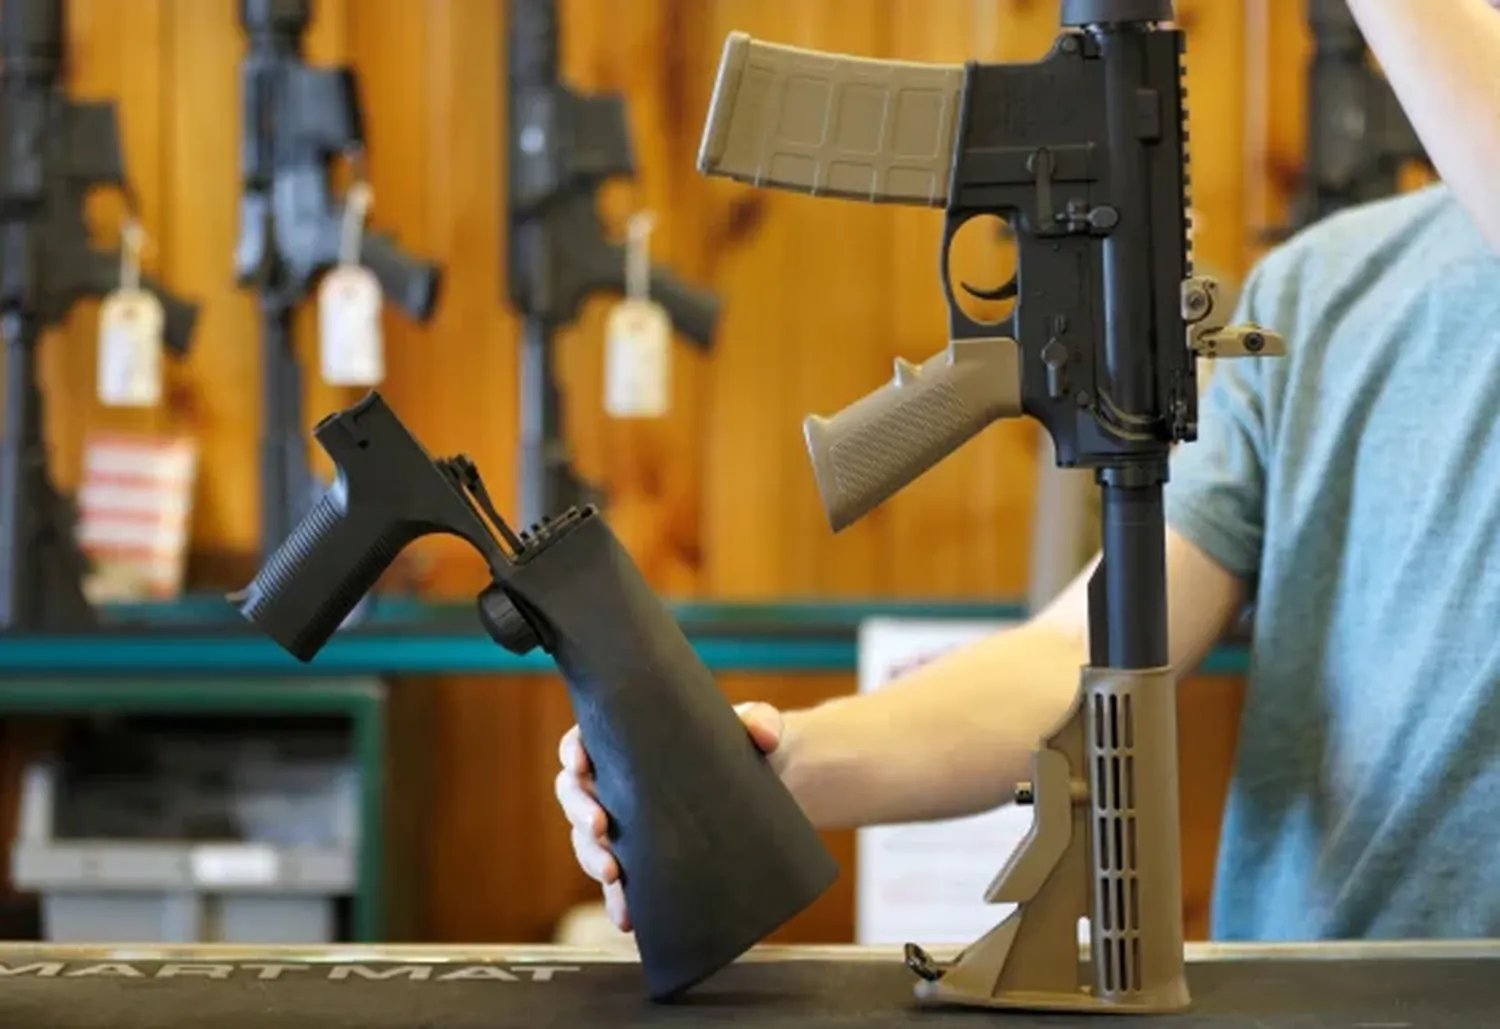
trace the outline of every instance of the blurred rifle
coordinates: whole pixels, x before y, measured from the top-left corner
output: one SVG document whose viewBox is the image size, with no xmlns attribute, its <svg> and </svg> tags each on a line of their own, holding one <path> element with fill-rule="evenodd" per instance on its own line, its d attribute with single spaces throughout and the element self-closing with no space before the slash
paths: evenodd
<svg viewBox="0 0 1500 1029">
<path fill-rule="evenodd" d="M 555 372 L 554 334 L 576 319 L 584 302 L 597 293 L 624 294 L 627 256 L 622 246 L 607 239 L 596 205 L 598 191 L 609 179 L 633 177 L 636 172 L 623 98 L 619 95 L 581 96 L 561 80 L 559 65 L 560 26 L 556 0 L 511 0 L 506 88 L 508 121 L 507 271 L 509 300 L 522 317 L 520 519 L 527 524 L 562 509 L 601 501 L 596 489 L 579 478 L 571 465 L 563 429 L 562 402 Z M 710 346 L 719 314 L 718 299 L 685 283 L 663 267 L 650 268 L 649 296 L 664 307 L 673 328 L 701 350 Z"/>
<path fill-rule="evenodd" d="M 126 294 L 135 284 L 161 303 L 160 344 L 179 357 L 187 351 L 196 319 L 196 307 L 172 295 L 145 276 L 136 284 L 123 281 L 121 252 L 94 248 L 83 214 L 88 193 L 99 185 L 128 190 L 114 104 L 71 100 L 63 91 L 64 6 L 62 0 L 4 0 L 0 5 L 0 133 L 5 155 L 0 160 L 0 325 L 6 353 L 4 438 L 0 443 L 0 631 L 73 631 L 93 626 L 96 617 L 82 589 L 88 566 L 75 538 L 76 515 L 71 501 L 59 493 L 48 474 L 42 395 L 37 376 L 36 351 L 45 330 L 61 323 L 80 299 Z"/>
<path fill-rule="evenodd" d="M 303 382 L 292 339 L 292 315 L 319 277 L 346 257 L 351 216 L 356 227 L 363 211 L 332 199 L 328 181 L 330 162 L 340 154 L 353 158 L 358 172 L 364 149 L 362 110 L 354 71 L 347 66 L 316 68 L 304 63 L 302 39 L 311 18 L 311 0 L 240 0 L 240 19 L 250 45 L 242 66 L 242 197 L 235 267 L 238 284 L 256 289 L 262 323 L 263 350 L 260 534 L 261 558 L 268 557 L 302 519 L 322 490 L 311 475 L 303 418 Z M 435 307 L 441 276 L 435 264 L 412 257 L 385 234 L 361 233 L 353 260 L 373 274 L 382 295 L 413 319 L 425 321 Z"/>
<path fill-rule="evenodd" d="M 1308 113 L 1304 182 L 1296 200 L 1291 231 L 1298 230 L 1349 207 L 1385 198 L 1398 192 L 1403 171 L 1414 163 L 1427 163 L 1426 152 L 1389 83 L 1372 63 L 1369 49 L 1345 0 L 1307 0 L 1307 18 L 1314 45 L 1306 84 Z M 1272 239 L 1286 238 L 1289 230 L 1272 232 Z"/>
</svg>

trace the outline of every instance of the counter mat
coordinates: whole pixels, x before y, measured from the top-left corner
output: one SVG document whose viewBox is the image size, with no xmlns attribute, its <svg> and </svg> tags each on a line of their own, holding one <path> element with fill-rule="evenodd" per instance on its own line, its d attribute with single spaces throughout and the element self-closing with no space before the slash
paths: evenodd
<svg viewBox="0 0 1500 1029">
<path fill-rule="evenodd" d="M 673 1005 L 645 1001 L 638 967 L 627 963 L 306 963 L 269 957 L 257 963 L 54 961 L 33 952 L 0 961 L 0 1028 L 21 1029 L 478 1029 L 733 1026 L 737 1029 L 839 1029 L 920 1026 L 944 1029 L 1002 1026 L 1006 1029 L 1158 1029 L 1493 1029 L 1500 1024 L 1500 964 L 1488 959 L 1416 960 L 1252 960 L 1190 965 L 1196 1010 L 1170 1017 L 1051 1015 L 917 1008 L 912 998 L 913 977 L 899 962 L 820 960 L 746 962 L 730 967 Z"/>
</svg>

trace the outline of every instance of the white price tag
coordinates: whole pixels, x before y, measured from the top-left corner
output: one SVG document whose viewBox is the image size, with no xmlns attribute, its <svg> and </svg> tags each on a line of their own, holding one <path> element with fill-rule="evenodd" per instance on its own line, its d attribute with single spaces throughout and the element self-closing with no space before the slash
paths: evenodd
<svg viewBox="0 0 1500 1029">
<path fill-rule="evenodd" d="M 276 853 L 271 847 L 251 844 L 206 845 L 195 847 L 191 854 L 192 873 L 195 884 L 202 886 L 233 887 L 262 886 L 275 884 L 278 872 L 278 861 Z"/>
<path fill-rule="evenodd" d="M 159 402 L 162 390 L 161 343 L 164 321 L 162 305 L 153 294 L 139 289 L 126 288 L 110 293 L 101 305 L 97 373 L 97 388 L 100 401 L 109 406 L 153 406 Z"/>
<path fill-rule="evenodd" d="M 669 316 L 660 305 L 648 300 L 627 299 L 611 310 L 607 324 L 606 381 L 605 409 L 611 418 L 659 418 L 668 412 L 671 380 L 670 358 L 671 326 Z"/>
<path fill-rule="evenodd" d="M 380 286 L 373 273 L 362 266 L 347 264 L 332 268 L 324 278 L 319 291 L 319 334 L 322 377 L 328 385 L 370 387 L 381 384 L 384 377 L 381 319 L 382 297 Z"/>
</svg>

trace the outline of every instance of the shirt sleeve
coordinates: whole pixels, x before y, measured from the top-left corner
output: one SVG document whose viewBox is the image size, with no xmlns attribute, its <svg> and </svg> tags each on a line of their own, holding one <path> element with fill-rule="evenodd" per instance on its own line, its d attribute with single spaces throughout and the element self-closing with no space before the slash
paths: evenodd
<svg viewBox="0 0 1500 1029">
<path fill-rule="evenodd" d="M 1269 464 L 1264 365 L 1268 358 L 1219 359 L 1199 403 L 1198 440 L 1180 445 L 1173 454 L 1169 481 L 1164 491 L 1166 523 L 1238 578 L 1253 579 L 1259 567 L 1265 519 L 1267 469 Z M 1249 277 L 1232 323 L 1252 321 L 1275 326 L 1257 313 L 1256 295 L 1260 277 L 1258 271 Z"/>
</svg>

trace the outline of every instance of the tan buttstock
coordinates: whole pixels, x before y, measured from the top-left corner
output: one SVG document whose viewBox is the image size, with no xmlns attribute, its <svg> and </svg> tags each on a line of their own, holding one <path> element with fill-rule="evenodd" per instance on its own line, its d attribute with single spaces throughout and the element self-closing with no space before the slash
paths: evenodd
<svg viewBox="0 0 1500 1029">
<path fill-rule="evenodd" d="M 918 998 L 936 1003 L 995 1008 L 1162 1013 L 1182 1011 L 1192 1004 L 1184 970 L 1176 713 L 1177 681 L 1170 669 L 1133 670 L 1085 667 L 1080 692 L 1069 714 L 1033 755 L 1032 782 L 1025 785 L 1034 805 L 1034 826 L 986 892 L 986 901 L 1018 905 L 1005 919 L 972 945 L 935 981 L 919 984 Z M 1079 960 L 1079 919 L 1089 920 L 1089 957 Z"/>
<path fill-rule="evenodd" d="M 858 58 L 762 42 L 736 31 L 726 41 L 700 147 L 698 169 L 705 174 L 804 193 L 925 206 L 944 206 L 948 195 L 959 103 L 964 79 L 963 66 Z"/>
<path fill-rule="evenodd" d="M 997 419 L 1021 415 L 1020 353 L 1017 343 L 1005 336 L 952 342 L 947 349 L 918 366 L 898 358 L 892 381 L 831 417 L 811 416 L 803 424 L 817 486 L 833 531 L 848 526 L 932 467 Z"/>
</svg>

